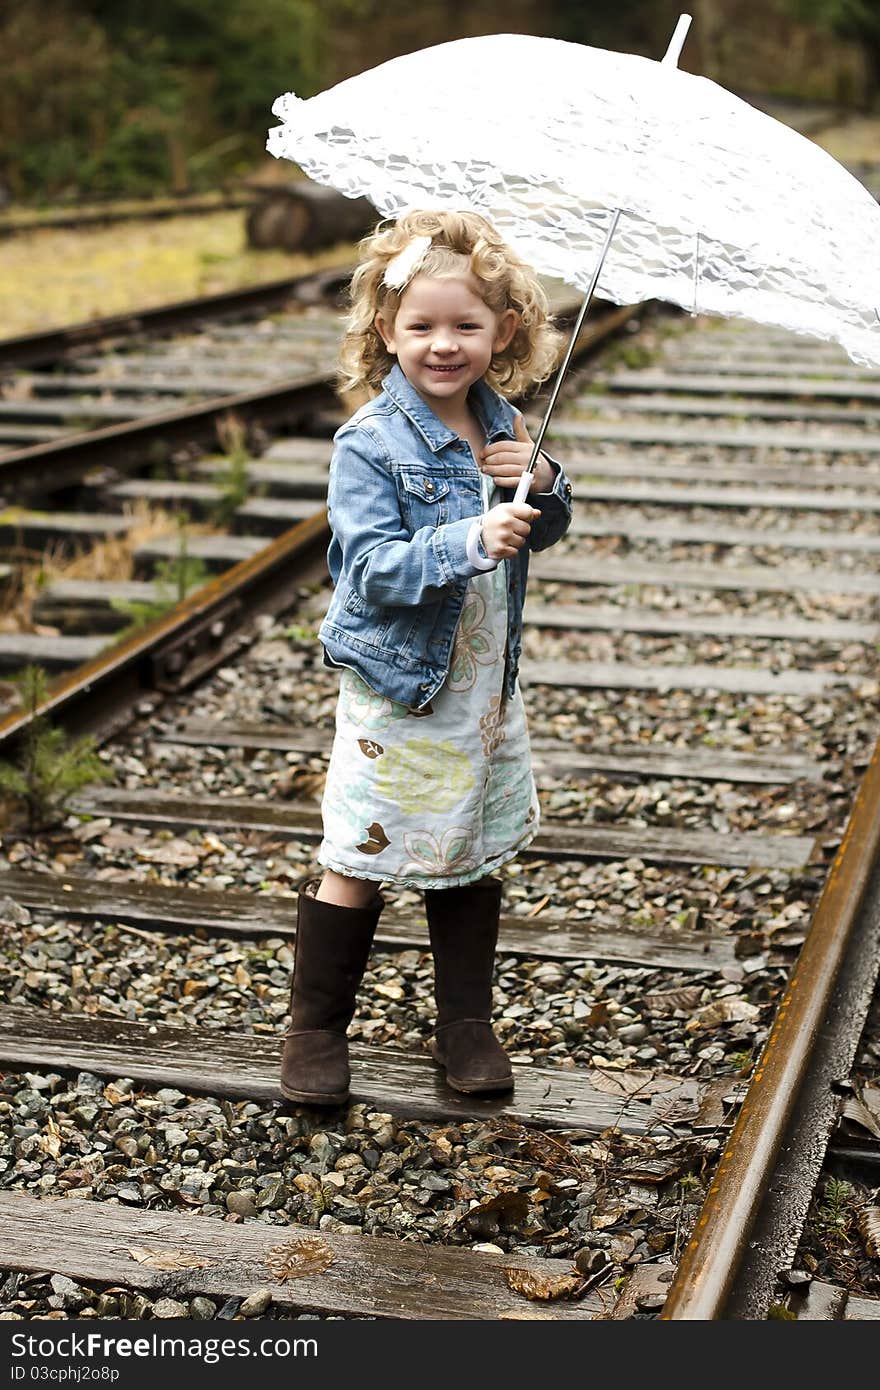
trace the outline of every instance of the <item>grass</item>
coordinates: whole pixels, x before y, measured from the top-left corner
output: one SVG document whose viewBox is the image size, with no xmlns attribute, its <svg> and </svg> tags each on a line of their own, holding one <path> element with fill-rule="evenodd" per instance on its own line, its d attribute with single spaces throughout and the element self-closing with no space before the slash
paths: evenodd
<svg viewBox="0 0 880 1390">
<path fill-rule="evenodd" d="M 155 221 L 149 219 L 81 230 L 42 228 L 0 240 L 0 298 L 4 304 L 3 337 L 41 331 L 75 322 L 298 275 L 354 260 L 355 246 L 345 242 L 310 255 L 248 248 L 246 241 L 245 210 L 236 209 Z"/>
<path fill-rule="evenodd" d="M 55 581 L 66 579 L 97 580 L 107 582 L 125 581 L 133 578 L 134 552 L 147 542 L 175 533 L 178 523 L 174 515 L 138 501 L 124 509 L 131 525 L 124 535 L 97 542 L 76 555 L 66 557 L 57 546 L 48 548 L 43 554 L 23 563 L 17 572 L 12 590 L 5 596 L 4 610 L 0 620 L 0 632 L 47 632 L 33 620 L 33 604 L 40 591 Z M 190 535 L 209 532 L 212 528 L 203 525 L 187 527 Z"/>
</svg>

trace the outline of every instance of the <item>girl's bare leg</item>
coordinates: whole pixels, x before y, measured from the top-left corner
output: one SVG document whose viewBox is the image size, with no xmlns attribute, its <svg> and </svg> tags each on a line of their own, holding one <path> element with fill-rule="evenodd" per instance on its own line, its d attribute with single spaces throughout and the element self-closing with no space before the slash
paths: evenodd
<svg viewBox="0 0 880 1390">
<path fill-rule="evenodd" d="M 378 895 L 379 885 L 376 881 L 360 879 L 339 874 L 331 870 L 326 869 L 315 897 L 319 900 L 341 906 L 355 908 L 364 908 L 374 903 Z"/>
</svg>

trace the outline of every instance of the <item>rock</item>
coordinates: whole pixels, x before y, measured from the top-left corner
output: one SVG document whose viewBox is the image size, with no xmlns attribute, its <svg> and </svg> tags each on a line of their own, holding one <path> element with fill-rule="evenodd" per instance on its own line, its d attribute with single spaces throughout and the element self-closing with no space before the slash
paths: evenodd
<svg viewBox="0 0 880 1390">
<path fill-rule="evenodd" d="M 239 1314 L 244 1317 L 257 1317 L 262 1315 L 272 1302 L 272 1290 L 264 1287 L 247 1296 L 240 1305 Z"/>
<path fill-rule="evenodd" d="M 164 1298 L 157 1301 L 153 1307 L 153 1316 L 158 1319 L 185 1318 L 189 1317 L 189 1310 L 186 1304 L 170 1298 Z"/>
<path fill-rule="evenodd" d="M 609 1256 L 604 1249 L 585 1247 L 577 1252 L 574 1258 L 574 1264 L 580 1274 L 585 1275 L 591 1275 L 606 1267 L 610 1262 Z"/>
<path fill-rule="evenodd" d="M 210 1320 L 214 1318 L 217 1310 L 214 1302 L 210 1299 L 204 1296 L 197 1296 L 190 1301 L 190 1315 L 192 1319 L 199 1320 Z"/>
<path fill-rule="evenodd" d="M 228 1211 L 243 1217 L 254 1217 L 257 1213 L 257 1207 L 253 1197 L 246 1192 L 234 1190 L 227 1194 L 225 1202 Z"/>
<path fill-rule="evenodd" d="M 80 1309 L 88 1300 L 85 1291 L 76 1283 L 65 1276 L 56 1274 L 51 1277 L 50 1283 L 57 1301 L 52 1305 L 67 1310 Z"/>
<path fill-rule="evenodd" d="M 288 1189 L 282 1181 L 273 1181 L 262 1191 L 257 1200 L 257 1205 L 260 1210 L 277 1210 L 284 1206 L 290 1195 Z"/>
<path fill-rule="evenodd" d="M 16 926 L 29 926 L 32 921 L 31 912 L 8 896 L 2 896 L 0 900 L 0 921 Z"/>
</svg>

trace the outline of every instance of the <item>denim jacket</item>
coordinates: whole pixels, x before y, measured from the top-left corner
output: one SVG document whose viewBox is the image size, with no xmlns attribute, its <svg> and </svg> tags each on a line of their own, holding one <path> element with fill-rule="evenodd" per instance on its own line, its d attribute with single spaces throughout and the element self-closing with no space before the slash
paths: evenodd
<svg viewBox="0 0 880 1390">
<path fill-rule="evenodd" d="M 466 541 L 474 518 L 481 514 L 481 476 L 469 444 L 438 419 L 396 364 L 384 381 L 380 394 L 363 406 L 336 432 L 328 485 L 328 509 L 332 535 L 327 559 L 335 589 L 319 633 L 326 665 L 351 667 L 374 691 L 414 709 L 424 709 L 445 681 L 468 580 L 479 572 L 467 558 Z M 571 487 L 558 463 L 552 492 L 529 496 L 540 511 L 525 545 L 506 564 L 508 597 L 507 691 L 513 694 L 521 652 L 522 614 L 530 550 L 544 550 L 564 535 L 571 521 Z M 471 387 L 469 399 L 489 442 L 513 438 L 514 408 L 480 380 Z M 501 500 L 512 500 L 513 491 L 501 490 Z"/>
</svg>

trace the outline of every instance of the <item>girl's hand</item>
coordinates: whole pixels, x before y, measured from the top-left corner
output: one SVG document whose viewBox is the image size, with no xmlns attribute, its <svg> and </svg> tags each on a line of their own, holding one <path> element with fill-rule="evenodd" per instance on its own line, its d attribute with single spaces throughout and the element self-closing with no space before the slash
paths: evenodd
<svg viewBox="0 0 880 1390">
<path fill-rule="evenodd" d="M 532 522 L 541 514 L 527 502 L 500 504 L 490 509 L 482 518 L 481 531 L 483 548 L 491 559 L 498 561 L 513 557 L 525 543 L 530 532 Z"/>
<path fill-rule="evenodd" d="M 534 446 L 520 414 L 514 418 L 514 440 L 505 440 L 489 445 L 481 451 L 478 460 L 480 470 L 490 476 L 498 487 L 515 489 L 531 458 Z M 542 454 L 538 456 L 530 489 L 545 493 L 552 490 L 554 479 L 552 467 Z"/>
</svg>

